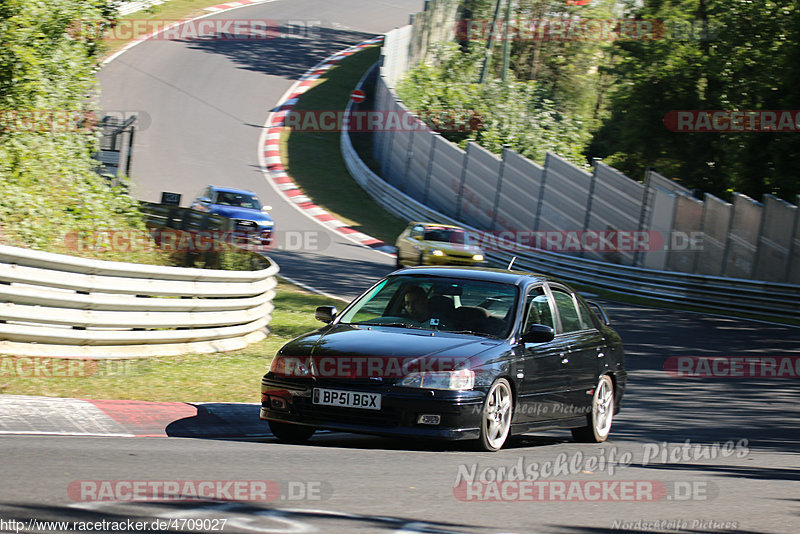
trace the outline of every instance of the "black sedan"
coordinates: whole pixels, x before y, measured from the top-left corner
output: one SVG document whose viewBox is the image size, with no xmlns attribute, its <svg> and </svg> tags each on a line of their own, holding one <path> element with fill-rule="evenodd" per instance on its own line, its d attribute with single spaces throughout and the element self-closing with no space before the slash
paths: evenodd
<svg viewBox="0 0 800 534">
<path fill-rule="evenodd" d="M 564 283 L 544 275 L 484 268 L 415 267 L 396 271 L 367 290 L 340 313 L 332 305 L 318 308 L 315 316 L 327 325 L 293 340 L 279 350 L 262 382 L 262 406 L 260 414 L 279 440 L 296 443 L 307 441 L 317 428 L 390 436 L 477 440 L 483 450 L 498 451 L 510 435 L 551 428 L 570 428 L 578 441 L 603 442 L 609 434 L 614 413 L 619 411 L 626 381 L 623 347 L 601 306 L 586 301 Z"/>
</svg>

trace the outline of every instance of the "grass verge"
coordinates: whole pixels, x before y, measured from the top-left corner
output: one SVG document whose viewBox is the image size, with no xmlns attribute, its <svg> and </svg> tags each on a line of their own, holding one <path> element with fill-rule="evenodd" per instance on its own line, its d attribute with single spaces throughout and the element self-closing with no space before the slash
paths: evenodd
<svg viewBox="0 0 800 534">
<path fill-rule="evenodd" d="M 281 155 L 288 173 L 309 198 L 339 219 L 359 231 L 392 244 L 407 224 L 405 220 L 392 216 L 376 205 L 369 195 L 353 180 L 346 168 L 340 149 L 340 132 L 300 132 L 285 128 L 281 140 Z M 380 46 L 372 46 L 348 57 L 326 72 L 315 85 L 300 97 L 294 110 L 345 110 L 350 94 L 362 76 L 379 58 Z"/>
<path fill-rule="evenodd" d="M 280 283 L 274 300 L 275 308 L 270 326 L 271 332 L 266 339 L 240 350 L 225 353 L 193 354 L 183 356 L 114 361 L 98 361 L 96 373 L 85 377 L 15 376 L 20 365 L 24 375 L 33 374 L 31 361 L 0 356 L 0 394 L 10 394 L 99 399 L 118 399 L 171 402 L 217 401 L 222 402 L 260 402 L 260 380 L 278 349 L 291 339 L 322 325 L 314 319 L 314 309 L 321 305 L 337 304 L 324 297 L 310 293 L 285 283 Z"/>
</svg>

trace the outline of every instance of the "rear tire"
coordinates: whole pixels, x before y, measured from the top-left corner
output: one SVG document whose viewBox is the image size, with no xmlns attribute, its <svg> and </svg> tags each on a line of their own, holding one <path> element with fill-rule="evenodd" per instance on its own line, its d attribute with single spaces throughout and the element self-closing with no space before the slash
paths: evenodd
<svg viewBox="0 0 800 534">
<path fill-rule="evenodd" d="M 613 419 L 614 407 L 614 391 L 612 379 L 607 375 L 603 375 L 600 379 L 594 393 L 592 404 L 592 412 L 587 415 L 587 425 L 583 427 L 571 429 L 573 437 L 578 442 L 596 443 L 605 442 L 610 432 Z"/>
<path fill-rule="evenodd" d="M 299 425 L 276 421 L 268 421 L 270 429 L 274 436 L 283 442 L 295 444 L 301 444 L 306 442 L 314 433 L 316 429 L 314 427 Z"/>
</svg>

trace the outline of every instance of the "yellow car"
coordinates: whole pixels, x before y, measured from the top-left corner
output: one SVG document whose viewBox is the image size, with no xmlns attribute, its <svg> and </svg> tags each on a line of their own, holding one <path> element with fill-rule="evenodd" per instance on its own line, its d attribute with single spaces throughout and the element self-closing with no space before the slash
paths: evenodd
<svg viewBox="0 0 800 534">
<path fill-rule="evenodd" d="M 468 232 L 462 228 L 455 226 L 433 223 L 411 222 L 396 240 L 397 256 L 396 263 L 398 267 L 409 265 L 454 265 L 469 266 L 485 264 L 484 252 L 477 246 L 472 244 Z"/>
</svg>

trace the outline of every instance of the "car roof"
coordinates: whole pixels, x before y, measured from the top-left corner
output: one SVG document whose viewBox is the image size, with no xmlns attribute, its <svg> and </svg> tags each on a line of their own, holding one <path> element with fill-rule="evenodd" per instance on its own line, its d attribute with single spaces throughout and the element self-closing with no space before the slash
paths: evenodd
<svg viewBox="0 0 800 534">
<path fill-rule="evenodd" d="M 561 283 L 560 281 L 547 275 L 521 271 L 481 267 L 451 267 L 445 266 L 433 267 L 418 266 L 406 268 L 396 271 L 391 275 L 413 275 L 437 277 L 459 278 L 512 284 L 521 286 L 545 282 L 554 282 Z"/>
<path fill-rule="evenodd" d="M 211 188 L 216 191 L 245 194 L 254 195 L 256 194 L 249 190 L 222 186 L 218 186 L 210 185 Z"/>
</svg>

